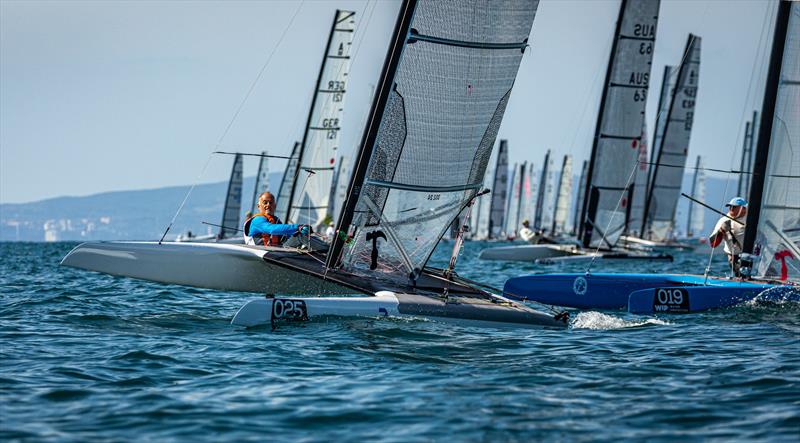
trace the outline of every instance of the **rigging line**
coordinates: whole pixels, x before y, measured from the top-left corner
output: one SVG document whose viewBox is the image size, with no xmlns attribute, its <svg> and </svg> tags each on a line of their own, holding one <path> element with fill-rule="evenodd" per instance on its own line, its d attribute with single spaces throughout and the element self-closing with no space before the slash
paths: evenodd
<svg viewBox="0 0 800 443">
<path fill-rule="evenodd" d="M 646 162 L 640 161 L 639 164 L 653 165 L 657 165 L 660 167 L 665 167 L 678 168 L 692 170 L 700 170 L 730 174 L 760 175 L 759 174 L 751 171 L 745 171 L 732 169 L 728 170 L 718 169 L 714 168 L 683 166 L 663 163 L 653 162 Z M 800 178 L 800 175 L 774 174 L 766 174 L 770 177 L 787 178 Z"/>
<path fill-rule="evenodd" d="M 604 230 L 603 229 L 601 240 L 595 250 L 592 258 L 586 269 L 585 273 L 589 274 L 592 266 L 598 255 L 599 249 L 605 240 L 606 234 L 610 229 L 612 223 L 617 213 L 622 200 L 625 196 L 634 176 L 639 166 L 638 161 L 637 161 L 632 169 L 626 182 L 625 188 L 622 191 L 612 214 Z M 631 205 L 631 202 L 627 203 Z M 592 229 L 595 229 L 593 225 Z"/>
<path fill-rule="evenodd" d="M 209 154 L 207 159 L 199 175 L 198 175 L 185 195 L 175 214 L 162 235 L 158 243 L 160 245 L 173 225 L 177 217 L 183 208 L 187 201 L 191 193 L 205 173 L 208 167 L 213 156 L 213 154 Z"/>
<path fill-rule="evenodd" d="M 251 84 L 248 90 L 225 129 L 223 133 L 220 137 L 216 145 L 218 148 L 226 136 L 249 98 L 269 65 L 275 53 L 280 46 L 288 31 L 291 27 L 295 19 L 301 10 L 305 0 L 302 0 L 296 10 L 294 14 L 283 31 L 268 57 L 254 80 Z"/>
<path fill-rule="evenodd" d="M 289 159 L 292 157 L 287 156 L 283 156 L 264 154 L 249 153 L 235 152 L 217 151 L 213 151 L 212 154 L 240 155 L 245 156 L 250 156 L 266 158 Z"/>
</svg>

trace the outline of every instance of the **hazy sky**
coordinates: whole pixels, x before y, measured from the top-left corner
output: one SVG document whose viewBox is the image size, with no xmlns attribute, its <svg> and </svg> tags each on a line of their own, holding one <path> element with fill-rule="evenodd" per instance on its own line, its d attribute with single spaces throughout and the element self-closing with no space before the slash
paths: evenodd
<svg viewBox="0 0 800 443">
<path fill-rule="evenodd" d="M 58 196 L 193 183 L 220 139 L 223 149 L 287 155 L 293 141 L 300 138 L 334 11 L 338 8 L 356 10 L 357 29 L 343 120 L 341 151 L 347 155 L 360 140 L 372 90 L 381 69 L 399 1 L 130 1 L 0 1 L 0 203 L 23 202 Z M 531 47 L 524 57 L 499 136 L 509 139 L 511 162 L 531 160 L 540 166 L 545 149 L 574 154 L 578 163 L 588 155 L 620 0 L 568 1 L 542 0 L 532 29 Z M 706 165 L 723 168 L 737 167 L 744 122 L 760 104 L 777 3 L 773 1 L 662 1 L 648 104 L 648 127 L 653 128 L 663 65 L 679 63 L 689 31 L 703 37 L 698 99 L 689 155 L 709 156 Z M 233 160 L 227 156 L 214 156 L 200 182 L 226 180 Z M 270 60 L 237 117 L 233 118 L 266 61 Z M 246 161 L 245 175 L 255 175 L 256 161 Z M 281 171 L 285 163 L 273 160 L 270 168 Z"/>
</svg>

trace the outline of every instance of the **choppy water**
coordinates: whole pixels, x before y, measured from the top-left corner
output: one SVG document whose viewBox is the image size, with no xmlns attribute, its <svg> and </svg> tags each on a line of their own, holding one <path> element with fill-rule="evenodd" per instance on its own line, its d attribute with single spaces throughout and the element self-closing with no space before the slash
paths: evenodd
<svg viewBox="0 0 800 443">
<path fill-rule="evenodd" d="M 583 312 L 574 316 L 569 330 L 500 330 L 465 328 L 436 322 L 389 319 L 333 319 L 278 328 L 242 329 L 228 325 L 233 313 L 250 295 L 166 286 L 57 267 L 59 261 L 74 244 L 0 244 L 0 439 L 76 441 L 112 440 L 239 440 L 282 441 L 286 440 L 489 441 L 659 439 L 751 439 L 800 441 L 800 308 L 795 304 L 753 304 L 711 313 L 656 318 L 632 316 L 621 312 Z M 582 270 L 586 266 L 536 269 L 532 265 L 477 261 L 478 244 L 469 244 L 460 261 L 460 274 L 499 286 L 510 276 L 547 270 Z M 673 263 L 597 263 L 594 270 L 703 272 L 706 257 L 684 253 Z M 446 248 L 436 253 L 439 261 L 446 259 Z M 714 269 L 724 269 L 724 263 L 717 260 Z"/>
</svg>

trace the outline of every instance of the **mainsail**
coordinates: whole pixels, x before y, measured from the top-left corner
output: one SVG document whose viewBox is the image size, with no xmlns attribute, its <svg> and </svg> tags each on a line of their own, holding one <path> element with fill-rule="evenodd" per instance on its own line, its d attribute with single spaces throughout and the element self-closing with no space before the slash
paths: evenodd
<svg viewBox="0 0 800 443">
<path fill-rule="evenodd" d="M 653 172 L 645 206 L 642 234 L 646 238 L 657 241 L 666 241 L 673 229 L 678 199 L 679 199 L 690 139 L 698 87 L 700 60 L 701 38 L 690 33 L 677 77 L 675 89 L 669 100 L 669 107 L 666 115 L 663 134 L 660 139 L 653 167 Z"/>
<path fill-rule="evenodd" d="M 346 205 L 339 222 L 339 232 L 328 254 L 328 268 L 339 264 L 348 272 L 396 281 L 415 282 L 452 220 L 467 206 L 482 187 L 484 175 L 529 35 L 538 2 L 519 0 L 466 0 L 458 2 L 443 2 L 431 0 L 404 1 L 360 151 Z M 346 247 L 344 240 L 352 238 Z"/>
<path fill-rule="evenodd" d="M 355 28 L 355 12 L 337 10 L 331 29 L 330 35 L 323 59 L 298 157 L 300 166 L 295 172 L 290 198 L 291 206 L 287 220 L 295 223 L 308 224 L 317 227 L 322 223 L 327 214 L 339 140 L 347 77 L 350 65 L 351 45 Z"/>
<path fill-rule="evenodd" d="M 688 211 L 687 222 L 687 237 L 691 238 L 697 235 L 701 237 L 704 229 L 704 208 L 697 204 L 690 203 L 690 207 Z M 695 199 L 701 201 L 705 201 L 705 175 L 702 162 L 702 158 L 698 155 L 696 160 L 696 164 L 692 182 L 691 196 Z"/>
<path fill-rule="evenodd" d="M 648 149 L 647 126 L 645 121 L 643 128 L 639 148 L 638 165 L 634 177 L 634 187 L 629 215 L 627 225 L 627 234 L 636 236 L 640 235 L 640 230 L 642 222 L 648 185 L 649 170 L 648 165 L 649 161 L 648 154 Z"/>
<path fill-rule="evenodd" d="M 555 235 L 565 232 L 568 221 L 572 192 L 572 155 L 565 155 L 563 160 L 559 182 L 556 194 L 555 210 L 551 229 L 551 233 Z"/>
<path fill-rule="evenodd" d="M 254 188 L 253 196 L 250 207 L 246 209 L 249 211 L 257 212 L 256 208 L 258 197 L 263 193 L 269 191 L 269 159 L 266 151 L 262 151 L 262 156 L 260 159 L 258 171 L 256 176 L 256 180 Z"/>
<path fill-rule="evenodd" d="M 277 197 L 275 215 L 282 221 L 286 221 L 290 202 L 292 189 L 294 184 L 294 179 L 297 169 L 300 142 L 295 142 L 285 169 Z"/>
<path fill-rule="evenodd" d="M 474 225 L 474 230 L 472 238 L 478 240 L 484 240 L 489 238 L 489 229 L 490 213 L 492 198 L 490 195 L 484 195 L 478 198 L 477 206 L 476 210 L 477 218 Z M 493 171 L 487 170 L 485 177 L 494 177 Z"/>
<path fill-rule="evenodd" d="M 520 209 L 518 216 L 517 230 L 521 225 L 522 221 L 532 218 L 533 212 L 535 210 L 533 196 L 535 179 L 534 181 L 534 167 L 533 162 L 527 163 L 526 161 L 526 167 L 523 184 L 522 185 L 522 193 Z"/>
<path fill-rule="evenodd" d="M 333 221 L 337 220 L 347 195 L 347 187 L 349 183 L 350 173 L 351 173 L 349 157 L 341 156 L 339 160 L 335 179 L 331 189 L 332 197 L 330 200 L 330 214 Z"/>
<path fill-rule="evenodd" d="M 581 229 L 580 217 L 583 205 L 583 199 L 586 186 L 586 181 L 588 165 L 588 161 L 584 160 L 582 165 L 578 183 L 578 188 L 574 210 L 572 232 L 573 235 L 579 235 L 580 227 Z"/>
<path fill-rule="evenodd" d="M 658 17 L 659 0 L 623 0 L 621 6 L 596 127 L 593 148 L 587 175 L 587 184 L 581 218 L 582 222 L 581 239 L 584 247 L 614 247 L 625 226 L 631 173 L 637 164 L 639 142 L 641 138 Z"/>
<path fill-rule="evenodd" d="M 505 221 L 505 215 L 508 186 L 508 145 L 507 140 L 500 140 L 498 153 L 494 173 L 493 187 L 491 189 L 490 217 L 488 223 L 488 238 L 497 238 L 503 229 Z"/>
<path fill-rule="evenodd" d="M 522 197 L 522 171 L 524 171 L 524 167 L 515 163 L 512 170 L 512 177 L 510 195 L 506 212 L 506 223 L 503 230 L 507 236 L 513 237 L 518 227 L 518 223 L 520 204 Z"/>
<path fill-rule="evenodd" d="M 555 195 L 554 184 L 555 180 L 554 163 L 553 158 L 550 154 L 550 150 L 548 150 L 543 168 L 541 173 L 539 195 L 541 206 L 542 215 L 541 220 L 541 229 L 548 230 L 551 226 L 554 213 L 554 201 Z"/>
<path fill-rule="evenodd" d="M 758 276 L 800 282 L 800 3 L 782 1 L 779 5 L 778 15 L 763 108 L 750 195 L 750 203 L 743 251 L 754 253 L 760 257 L 756 270 Z"/>
<path fill-rule="evenodd" d="M 239 228 L 242 194 L 243 168 L 243 158 L 241 154 L 236 154 L 234 160 L 228 185 L 220 230 L 217 235 L 218 239 L 228 238 L 237 234 Z"/>
</svg>

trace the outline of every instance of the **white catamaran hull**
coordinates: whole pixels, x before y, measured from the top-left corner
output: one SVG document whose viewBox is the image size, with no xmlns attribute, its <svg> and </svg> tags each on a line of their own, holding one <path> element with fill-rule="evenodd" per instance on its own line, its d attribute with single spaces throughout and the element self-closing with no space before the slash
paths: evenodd
<svg viewBox="0 0 800 443">
<path fill-rule="evenodd" d="M 373 296 L 341 297 L 263 298 L 250 301 L 241 307 L 234 316 L 231 323 L 239 326 L 250 327 L 289 321 L 307 321 L 315 318 L 332 316 L 347 317 L 395 317 L 426 318 L 466 326 L 499 327 L 503 328 L 514 327 L 532 328 L 545 326 L 562 328 L 566 326 L 566 318 L 556 319 L 550 315 L 531 310 L 501 297 L 497 297 L 499 303 L 478 302 L 474 299 L 461 299 L 455 298 L 450 301 L 410 294 L 398 294 L 388 291 L 381 291 Z"/>
<path fill-rule="evenodd" d="M 273 294 L 302 295 L 314 294 L 325 295 L 353 294 L 354 290 L 264 260 L 265 256 L 273 251 L 284 251 L 284 248 L 268 248 L 218 243 L 128 242 L 96 242 L 81 244 L 72 250 L 62 261 L 62 265 L 115 275 L 141 279 L 163 283 L 222 290 Z"/>
<path fill-rule="evenodd" d="M 579 254 L 576 247 L 572 245 L 538 244 L 534 245 L 525 245 L 496 247 L 485 249 L 480 253 L 479 258 L 485 260 L 527 261 L 534 261 L 547 258 L 571 256 Z"/>
</svg>

